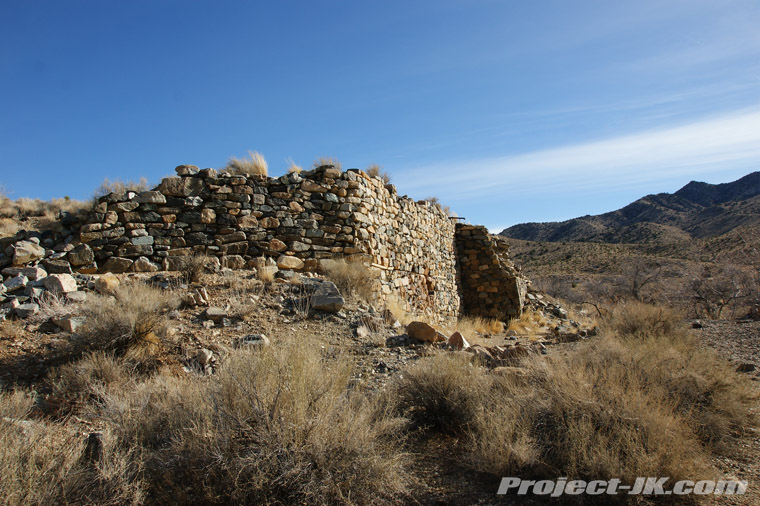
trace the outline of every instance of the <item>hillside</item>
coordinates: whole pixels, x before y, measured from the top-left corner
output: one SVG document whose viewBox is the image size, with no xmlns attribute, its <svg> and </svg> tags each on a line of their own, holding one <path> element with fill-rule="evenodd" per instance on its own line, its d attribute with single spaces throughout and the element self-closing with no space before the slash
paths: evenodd
<svg viewBox="0 0 760 506">
<path fill-rule="evenodd" d="M 519 224 L 503 230 L 500 235 L 516 239 L 549 242 L 592 242 L 649 244 L 653 243 L 666 244 L 693 239 L 701 239 L 723 235 L 737 228 L 760 224 L 760 172 L 754 172 L 731 183 L 714 184 L 692 181 L 673 194 L 663 193 L 646 196 L 618 210 L 594 216 L 589 215 L 561 222 Z"/>
</svg>

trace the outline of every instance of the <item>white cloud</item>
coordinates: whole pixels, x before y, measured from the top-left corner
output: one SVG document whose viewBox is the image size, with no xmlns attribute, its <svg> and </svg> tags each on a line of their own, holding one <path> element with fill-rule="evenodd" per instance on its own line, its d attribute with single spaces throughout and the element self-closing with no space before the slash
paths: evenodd
<svg viewBox="0 0 760 506">
<path fill-rule="evenodd" d="M 515 155 L 446 163 L 417 168 L 398 174 L 397 180 L 400 187 L 413 193 L 435 194 L 447 200 L 467 199 L 473 196 L 505 192 L 526 191 L 537 193 L 551 189 L 591 189 L 597 187 L 623 186 L 721 171 L 750 166 L 760 170 L 760 110 L 755 109 L 736 112 L 725 116 L 703 119 L 689 124 Z"/>
</svg>

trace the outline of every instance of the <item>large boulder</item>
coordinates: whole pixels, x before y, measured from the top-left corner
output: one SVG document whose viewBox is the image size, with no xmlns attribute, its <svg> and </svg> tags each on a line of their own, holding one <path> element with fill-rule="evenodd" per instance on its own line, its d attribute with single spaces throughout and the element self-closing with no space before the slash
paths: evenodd
<svg viewBox="0 0 760 506">
<path fill-rule="evenodd" d="M 41 247 L 40 245 L 33 242 L 24 240 L 16 243 L 13 247 L 13 265 L 22 265 L 42 259 L 45 255 L 45 248 Z"/>
<path fill-rule="evenodd" d="M 300 259 L 293 256 L 281 255 L 277 260 L 277 268 L 284 270 L 301 270 L 304 266 L 304 262 Z"/>
</svg>

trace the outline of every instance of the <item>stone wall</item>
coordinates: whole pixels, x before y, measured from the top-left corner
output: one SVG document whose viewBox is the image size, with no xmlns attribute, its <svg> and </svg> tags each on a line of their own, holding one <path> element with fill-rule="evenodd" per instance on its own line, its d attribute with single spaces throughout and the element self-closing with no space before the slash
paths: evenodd
<svg viewBox="0 0 760 506">
<path fill-rule="evenodd" d="M 343 172 L 329 165 L 276 178 L 232 175 L 186 165 L 177 167 L 177 177 L 165 178 L 155 190 L 137 193 L 110 194 L 101 198 L 80 231 L 80 240 L 92 250 L 93 259 L 85 258 L 78 268 L 81 272 L 109 271 L 114 272 L 165 270 L 176 270 L 186 257 L 197 253 L 217 256 L 224 267 L 239 268 L 259 265 L 262 257 L 272 258 L 281 269 L 317 271 L 320 259 L 340 257 L 358 257 L 379 273 L 382 298 L 397 296 L 408 305 L 407 309 L 443 319 L 457 316 L 460 310 L 453 223 L 438 207 L 397 195 L 395 187 L 355 169 Z"/>
<path fill-rule="evenodd" d="M 505 239 L 488 233 L 486 227 L 464 224 L 456 224 L 456 243 L 460 288 L 462 303 L 461 311 L 465 314 L 497 319 L 505 321 L 520 315 L 524 306 L 528 283 L 520 274 L 508 257 L 508 245 Z"/>
</svg>

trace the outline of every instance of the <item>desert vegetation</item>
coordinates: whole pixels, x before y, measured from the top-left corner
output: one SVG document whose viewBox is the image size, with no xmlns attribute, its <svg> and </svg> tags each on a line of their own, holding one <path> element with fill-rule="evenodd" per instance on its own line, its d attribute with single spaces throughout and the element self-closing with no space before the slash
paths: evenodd
<svg viewBox="0 0 760 506">
<path fill-rule="evenodd" d="M 268 175 L 268 165 L 262 154 L 256 151 L 249 151 L 248 156 L 243 158 L 231 157 L 224 168 L 228 171 L 233 174 L 251 176 L 253 175 L 264 176 Z"/>
</svg>

